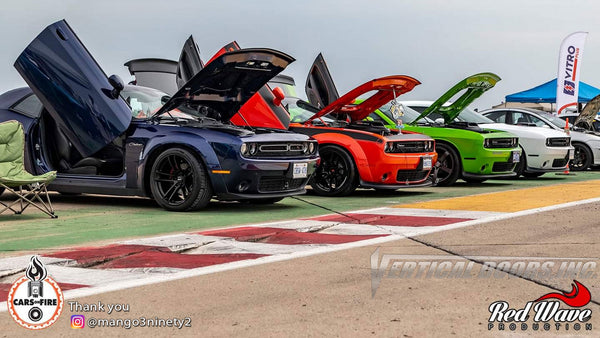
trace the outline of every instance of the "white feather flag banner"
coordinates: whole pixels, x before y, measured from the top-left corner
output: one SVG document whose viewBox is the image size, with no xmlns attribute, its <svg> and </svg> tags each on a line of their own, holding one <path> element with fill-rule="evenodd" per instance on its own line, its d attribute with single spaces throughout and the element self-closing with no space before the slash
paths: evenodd
<svg viewBox="0 0 600 338">
<path fill-rule="evenodd" d="M 559 58 L 557 82 L 556 109 L 558 115 L 566 108 L 570 106 L 577 105 L 578 101 L 579 84 L 581 64 L 582 60 L 585 41 L 588 33 L 586 32 L 575 32 L 566 37 L 561 44 L 559 52 Z"/>
</svg>

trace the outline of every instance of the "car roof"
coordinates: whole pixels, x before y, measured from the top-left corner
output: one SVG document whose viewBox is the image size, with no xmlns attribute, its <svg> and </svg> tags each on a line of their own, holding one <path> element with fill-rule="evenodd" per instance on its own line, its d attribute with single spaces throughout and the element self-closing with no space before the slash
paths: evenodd
<svg viewBox="0 0 600 338">
<path fill-rule="evenodd" d="M 24 97 L 31 94 L 32 90 L 28 87 L 21 87 L 19 88 L 13 89 L 4 93 L 0 95 L 0 109 L 7 109 L 11 107 L 16 102 L 20 100 Z"/>
<path fill-rule="evenodd" d="M 480 112 L 482 114 L 499 111 L 520 111 L 529 112 L 535 114 L 547 115 L 551 113 L 549 113 L 541 110 L 530 108 L 526 108 L 516 107 L 518 108 L 513 107 L 509 108 L 508 107 L 506 108 L 495 108 L 484 110 Z"/>
</svg>

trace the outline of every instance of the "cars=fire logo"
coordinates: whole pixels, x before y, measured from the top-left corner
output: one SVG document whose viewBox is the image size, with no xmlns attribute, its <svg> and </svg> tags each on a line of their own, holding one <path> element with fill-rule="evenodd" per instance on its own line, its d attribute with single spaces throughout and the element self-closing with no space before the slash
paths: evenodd
<svg viewBox="0 0 600 338">
<path fill-rule="evenodd" d="M 490 304 L 489 308 L 490 316 L 488 320 L 488 331 L 496 328 L 501 331 L 506 330 L 514 331 L 518 329 L 524 331 L 531 329 L 535 331 L 549 331 L 554 328 L 556 331 L 561 330 L 567 331 L 572 330 L 576 331 L 583 330 L 589 331 L 592 330 L 592 324 L 587 322 L 591 319 L 592 313 L 592 309 L 584 308 L 591 300 L 591 295 L 589 290 L 582 284 L 574 279 L 571 292 L 555 293 L 549 293 L 542 296 L 533 301 L 528 301 L 523 308 L 519 309 L 510 308 L 509 303 L 505 301 L 496 301 Z M 531 317 L 531 312 L 533 309 L 533 323 L 527 326 L 527 322 Z M 561 308 L 561 302 L 569 306 L 571 308 Z M 549 323 L 553 321 L 553 326 Z"/>
<path fill-rule="evenodd" d="M 7 304 L 9 312 L 15 321 L 20 325 L 26 328 L 34 330 L 43 329 L 48 327 L 54 323 L 59 317 L 62 311 L 64 301 L 62 292 L 57 282 L 48 276 L 46 269 L 43 264 L 37 256 L 32 256 L 24 276 L 20 278 L 14 283 L 9 291 Z"/>
</svg>

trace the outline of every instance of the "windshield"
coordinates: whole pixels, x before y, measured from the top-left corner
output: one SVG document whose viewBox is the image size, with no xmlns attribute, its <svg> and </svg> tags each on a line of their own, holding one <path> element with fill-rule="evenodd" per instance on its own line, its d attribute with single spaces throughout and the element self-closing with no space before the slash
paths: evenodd
<svg viewBox="0 0 600 338">
<path fill-rule="evenodd" d="M 478 123 L 483 124 L 492 123 L 496 123 L 496 122 L 484 116 L 479 113 L 473 111 L 468 108 L 464 108 L 461 112 L 456 119 L 456 120 L 464 122 Z"/>
<path fill-rule="evenodd" d="M 558 127 L 562 129 L 564 129 L 566 125 L 566 121 L 562 119 L 551 114 L 543 114 L 542 118 L 543 117 L 549 121 L 549 122 Z M 573 124 L 569 123 L 569 127 L 572 127 L 572 125 Z M 574 118 L 573 118 L 572 122 L 576 119 Z"/>
<path fill-rule="evenodd" d="M 295 85 L 276 82 L 268 82 L 269 86 L 273 89 L 274 89 L 278 87 L 284 92 L 286 98 L 300 98 L 297 94 Z"/>
<path fill-rule="evenodd" d="M 155 89 L 139 86 L 127 86 L 122 90 L 121 95 L 126 102 L 130 105 L 133 118 L 140 119 L 146 119 L 151 117 L 170 99 L 169 95 L 161 91 Z M 193 109 L 181 106 L 164 113 L 176 117 L 190 119 L 194 119 L 197 117 L 203 117 L 206 115 Z"/>
<path fill-rule="evenodd" d="M 402 123 L 405 124 L 412 123 L 414 120 L 416 124 L 417 123 L 428 124 L 434 123 L 434 121 L 426 117 L 424 117 L 416 121 L 415 120 L 420 116 L 420 113 L 413 109 L 403 104 L 400 104 L 401 110 L 396 117 L 392 115 L 391 108 L 392 104 L 389 102 L 378 109 L 383 113 L 389 118 L 394 121 L 398 119 L 402 120 Z"/>
</svg>

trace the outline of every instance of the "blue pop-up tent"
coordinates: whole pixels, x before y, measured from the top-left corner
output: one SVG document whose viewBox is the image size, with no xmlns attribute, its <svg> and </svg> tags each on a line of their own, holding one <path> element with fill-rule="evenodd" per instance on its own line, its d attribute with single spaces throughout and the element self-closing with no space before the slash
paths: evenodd
<svg viewBox="0 0 600 338">
<path fill-rule="evenodd" d="M 505 98 L 506 102 L 544 103 L 556 103 L 556 96 L 557 80 L 554 79 L 536 87 L 520 92 L 508 95 Z M 594 87 L 580 81 L 579 84 L 579 93 L 578 102 L 583 103 L 590 101 L 591 99 L 600 94 L 600 89 Z"/>
</svg>

